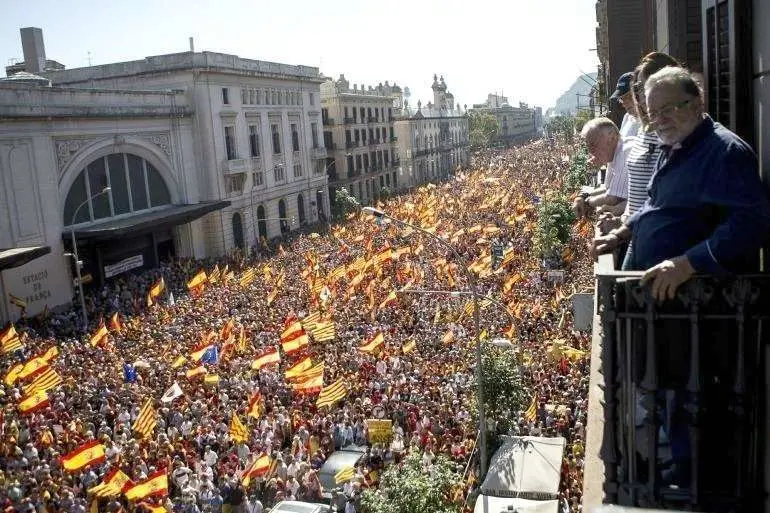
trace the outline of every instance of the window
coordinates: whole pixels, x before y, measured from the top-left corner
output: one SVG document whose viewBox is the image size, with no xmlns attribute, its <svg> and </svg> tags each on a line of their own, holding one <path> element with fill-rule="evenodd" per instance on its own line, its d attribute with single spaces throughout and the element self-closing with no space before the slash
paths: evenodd
<svg viewBox="0 0 770 513">
<path fill-rule="evenodd" d="M 355 135 L 355 140 L 357 146 L 360 141 L 360 134 L 359 129 L 355 129 L 354 131 Z"/>
<path fill-rule="evenodd" d="M 388 110 L 388 121 L 392 120 L 392 107 L 389 107 Z"/>
<path fill-rule="evenodd" d="M 235 126 L 225 126 L 224 129 L 226 151 L 227 159 L 230 160 L 238 159 L 237 155 L 235 141 Z"/>
<path fill-rule="evenodd" d="M 394 128 L 392 127 L 390 127 L 390 139 L 393 140 L 394 138 Z"/>
<path fill-rule="evenodd" d="M 261 99 L 263 98 L 263 94 L 261 90 L 258 89 L 254 91 L 256 99 L 255 103 L 258 105 L 259 105 L 262 103 Z"/>
<path fill-rule="evenodd" d="M 353 156 L 348 154 L 347 159 L 347 172 L 349 176 L 354 172 L 353 161 Z"/>
<path fill-rule="evenodd" d="M 79 209 L 75 224 L 93 221 L 99 219 L 140 211 L 172 203 L 170 193 L 160 173 L 148 162 L 133 154 L 116 153 L 94 160 L 83 169 L 72 184 L 65 201 L 63 216 L 64 226 L 72 225 L 74 212 L 82 202 L 88 200 L 85 206 Z M 100 194 L 108 185 L 111 189 L 106 193 Z"/>
<path fill-rule="evenodd" d="M 248 91 L 244 88 L 241 89 L 241 94 L 242 104 L 248 104 Z"/>
<path fill-rule="evenodd" d="M 280 182 L 284 181 L 285 178 L 283 166 L 275 166 L 274 169 L 274 178 L 275 182 Z"/>
<path fill-rule="evenodd" d="M 318 127 L 317 123 L 311 123 L 311 129 L 312 145 L 313 149 L 318 148 Z"/>
<path fill-rule="evenodd" d="M 244 249 L 244 238 L 242 218 L 241 214 L 237 212 L 232 215 L 232 228 L 234 245 L 239 248 Z"/>
<path fill-rule="evenodd" d="M 357 110 L 354 106 L 352 109 L 353 118 L 353 122 L 356 123 L 357 123 Z M 346 108 L 346 118 L 347 116 L 347 106 Z"/>
<path fill-rule="evenodd" d="M 363 163 L 364 171 L 367 172 L 369 171 L 369 158 L 368 154 L 364 154 L 363 157 Z"/>
<path fill-rule="evenodd" d="M 360 113 L 361 122 L 364 123 L 366 120 L 366 111 L 364 107 L 360 107 L 359 111 Z"/>
<path fill-rule="evenodd" d="M 256 104 L 257 102 L 257 97 L 256 90 L 252 89 L 249 92 L 249 104 Z"/>
<path fill-rule="evenodd" d="M 299 150 L 299 135 L 297 129 L 297 125 L 295 124 L 291 124 L 292 140 L 292 148 L 294 152 L 298 152 Z"/>
<path fill-rule="evenodd" d="M 328 122 L 329 115 L 328 114 L 328 108 L 322 108 L 322 124 L 326 125 Z"/>
<path fill-rule="evenodd" d="M 264 179 L 263 172 L 261 171 L 255 171 L 253 175 L 253 187 L 255 187 L 262 186 L 264 183 Z"/>
<path fill-rule="evenodd" d="M 361 171 L 362 165 L 362 160 L 361 155 L 356 155 L 356 169 L 357 171 Z"/>
<path fill-rule="evenodd" d="M 346 119 L 349 118 L 349 109 L 346 105 L 344 108 L 344 116 Z"/>
<path fill-rule="evenodd" d="M 293 169 L 295 179 L 303 176 L 303 172 L 301 164 L 294 164 Z"/>
<path fill-rule="evenodd" d="M 223 104 L 225 105 L 229 105 L 229 92 L 228 88 L 222 88 L 221 93 L 222 91 L 222 96 Z"/>
<path fill-rule="evenodd" d="M 313 92 L 310 92 L 309 95 L 309 104 L 312 106 L 316 105 L 315 104 L 315 97 Z"/>
<path fill-rule="evenodd" d="M 245 180 L 245 174 L 238 174 L 231 176 L 227 177 L 225 182 L 226 188 L 226 192 L 228 196 L 236 196 L 242 193 Z"/>
<path fill-rule="evenodd" d="M 350 130 L 346 130 L 345 133 L 346 144 L 351 142 L 351 134 Z"/>
<path fill-rule="evenodd" d="M 385 151 L 384 154 L 384 164 L 386 168 L 389 167 L 389 155 L 387 151 Z"/>
<path fill-rule="evenodd" d="M 329 149 L 333 149 L 334 148 L 333 144 L 332 133 L 331 131 L 324 131 L 324 147 Z M 349 137 L 348 135 L 347 141 L 349 141 Z"/>
<path fill-rule="evenodd" d="M 279 125 L 275 123 L 271 124 L 271 130 L 273 150 L 273 154 L 281 154 L 281 145 L 280 136 Z"/>
<path fill-rule="evenodd" d="M 251 157 L 259 157 L 260 155 L 259 140 L 258 127 L 255 125 L 249 125 L 249 143 L 250 147 Z"/>
</svg>

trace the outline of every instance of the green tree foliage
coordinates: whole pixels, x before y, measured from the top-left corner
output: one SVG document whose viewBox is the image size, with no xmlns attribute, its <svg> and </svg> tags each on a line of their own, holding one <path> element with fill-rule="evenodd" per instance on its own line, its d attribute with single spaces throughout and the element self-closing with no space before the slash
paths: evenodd
<svg viewBox="0 0 770 513">
<path fill-rule="evenodd" d="M 422 464 L 422 453 L 413 450 L 404 460 L 402 464 L 389 466 L 381 475 L 379 489 L 365 489 L 362 498 L 362 508 L 365 513 L 458 513 L 461 506 L 452 501 L 453 486 L 461 481 L 461 469 L 444 456 L 438 456 L 432 465 L 427 466 Z"/>
<path fill-rule="evenodd" d="M 574 120 L 575 126 L 575 131 L 580 134 L 586 122 L 593 118 L 593 111 L 590 109 L 583 109 L 578 112 L 575 116 Z"/>
<path fill-rule="evenodd" d="M 572 143 L 574 138 L 575 124 L 574 118 L 570 116 L 556 116 L 548 121 L 546 124 L 546 130 L 550 133 L 557 137 L 559 137 L 567 143 Z"/>
<path fill-rule="evenodd" d="M 333 208 L 333 216 L 335 220 L 342 220 L 350 213 L 359 209 L 360 209 L 360 204 L 356 198 L 350 194 L 348 190 L 344 187 L 336 190 Z"/>
<path fill-rule="evenodd" d="M 500 129 L 497 119 L 489 113 L 476 111 L 470 111 L 469 116 L 469 133 L 471 148 L 476 149 L 490 146 Z"/>
<path fill-rule="evenodd" d="M 584 149 L 582 149 L 574 154 L 571 160 L 570 169 L 563 179 L 562 186 L 562 193 L 566 195 L 570 195 L 574 193 L 582 186 L 588 183 L 588 178 L 591 171 L 588 164 L 588 155 Z"/>
<path fill-rule="evenodd" d="M 386 200 L 390 197 L 392 193 L 390 188 L 386 186 L 380 189 L 380 192 L 379 197 L 382 201 Z"/>
<path fill-rule="evenodd" d="M 539 257 L 547 260 L 552 259 L 558 260 L 562 246 L 567 242 L 570 236 L 571 225 L 576 221 L 568 198 L 560 194 L 555 194 L 543 199 L 538 207 L 537 215 L 538 219 L 533 241 L 533 245 Z"/>
<path fill-rule="evenodd" d="M 482 379 L 484 394 L 485 411 L 488 424 L 495 426 L 498 432 L 507 432 L 509 423 L 513 417 L 514 412 L 521 410 L 523 405 L 529 400 L 522 377 L 518 352 L 510 348 L 500 348 L 486 343 L 482 355 Z"/>
</svg>

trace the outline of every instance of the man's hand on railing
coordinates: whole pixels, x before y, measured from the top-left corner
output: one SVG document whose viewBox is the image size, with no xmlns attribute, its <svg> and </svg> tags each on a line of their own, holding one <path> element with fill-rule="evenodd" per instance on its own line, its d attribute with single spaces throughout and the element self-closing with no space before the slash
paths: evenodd
<svg viewBox="0 0 770 513">
<path fill-rule="evenodd" d="M 598 222 L 598 226 L 599 232 L 603 235 L 608 233 L 612 230 L 619 228 L 622 224 L 621 219 L 608 212 L 600 214 Z"/>
<path fill-rule="evenodd" d="M 618 248 L 621 243 L 629 239 L 631 234 L 630 229 L 624 225 L 609 232 L 608 234 L 597 237 L 595 237 L 589 249 L 594 261 L 596 261 L 599 255 L 611 252 Z"/>
<path fill-rule="evenodd" d="M 667 298 L 672 299 L 674 298 L 677 288 L 692 277 L 695 272 L 687 257 L 683 255 L 669 260 L 665 260 L 645 272 L 640 282 L 641 286 L 652 281 L 651 290 L 652 296 L 657 300 L 661 301 Z"/>
</svg>

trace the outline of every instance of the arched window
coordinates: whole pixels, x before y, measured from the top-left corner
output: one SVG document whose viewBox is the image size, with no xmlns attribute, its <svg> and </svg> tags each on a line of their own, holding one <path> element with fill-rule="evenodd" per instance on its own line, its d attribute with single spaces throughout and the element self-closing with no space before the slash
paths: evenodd
<svg viewBox="0 0 770 513">
<path fill-rule="evenodd" d="M 133 154 L 117 153 L 101 157 L 88 164 L 79 174 L 72 184 L 66 198 L 63 213 L 64 226 L 95 221 L 101 219 L 143 211 L 171 203 L 171 197 L 167 186 L 157 169 L 144 159 Z M 77 219 L 73 219 L 76 209 L 85 202 L 84 206 L 77 211 Z M 107 186 L 111 188 L 108 192 L 101 194 Z"/>
<path fill-rule="evenodd" d="M 266 218 L 264 206 L 260 205 L 257 209 L 258 229 L 259 233 L 258 234 L 258 239 L 264 238 L 267 239 L 268 235 L 266 222 L 265 220 Z"/>
<path fill-rule="evenodd" d="M 304 199 L 302 194 L 297 195 L 297 202 L 298 216 L 300 225 L 305 225 L 305 214 Z M 359 186 L 360 188 L 360 183 Z"/>
<path fill-rule="evenodd" d="M 244 240 L 242 218 L 241 214 L 237 212 L 232 215 L 232 226 L 234 245 L 242 250 L 244 247 Z"/>
<path fill-rule="evenodd" d="M 286 204 L 284 199 L 280 199 L 278 205 L 279 209 L 279 213 L 281 232 L 282 233 L 288 232 L 290 228 L 286 212 Z"/>
</svg>

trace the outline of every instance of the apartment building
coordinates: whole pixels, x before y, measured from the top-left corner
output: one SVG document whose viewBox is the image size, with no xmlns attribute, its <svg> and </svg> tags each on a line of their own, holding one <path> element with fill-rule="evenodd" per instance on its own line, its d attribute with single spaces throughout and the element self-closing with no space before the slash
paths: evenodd
<svg viewBox="0 0 770 513">
<path fill-rule="evenodd" d="M 395 144 L 397 140 L 394 124 L 394 101 L 397 106 L 403 93 L 397 84 L 390 85 L 388 81 L 375 87 L 353 84 L 353 88 L 343 74 L 336 80 L 327 80 L 321 84 L 322 115 L 324 131 L 324 141 L 329 155 L 325 166 L 329 189 L 329 197 L 333 202 L 337 189 L 345 188 L 364 205 L 376 200 L 384 190 L 395 191 L 399 189 L 398 170 L 399 162 L 396 156 Z"/>
</svg>

